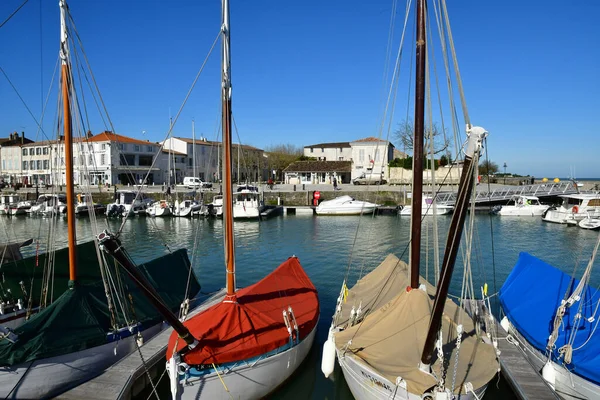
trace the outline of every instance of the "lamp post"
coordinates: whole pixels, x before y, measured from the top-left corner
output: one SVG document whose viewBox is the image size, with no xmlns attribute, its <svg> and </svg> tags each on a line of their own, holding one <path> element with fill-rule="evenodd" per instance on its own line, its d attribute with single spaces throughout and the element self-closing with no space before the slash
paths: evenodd
<svg viewBox="0 0 600 400">
<path fill-rule="evenodd" d="M 505 161 L 503 165 L 504 171 L 504 186 L 506 183 L 506 171 L 507 165 Z"/>
</svg>

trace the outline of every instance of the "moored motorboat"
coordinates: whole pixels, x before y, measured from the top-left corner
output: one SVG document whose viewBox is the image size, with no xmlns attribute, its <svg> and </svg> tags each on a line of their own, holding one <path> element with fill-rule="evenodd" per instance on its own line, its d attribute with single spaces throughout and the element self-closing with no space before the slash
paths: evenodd
<svg viewBox="0 0 600 400">
<path fill-rule="evenodd" d="M 357 200 L 350 196 L 345 195 L 333 199 L 323 201 L 316 207 L 315 211 L 317 215 L 359 215 L 372 213 L 380 205 L 370 202 Z"/>
<path fill-rule="evenodd" d="M 454 206 L 449 204 L 436 202 L 431 197 L 427 196 L 423 196 L 422 205 L 422 215 L 432 216 L 433 215 L 444 215 L 452 213 L 454 209 Z M 410 216 L 412 213 L 412 205 L 407 205 L 402 208 L 399 213 L 402 216 Z"/>
<path fill-rule="evenodd" d="M 503 216 L 541 216 L 550 206 L 541 204 L 538 197 L 534 196 L 519 195 L 517 196 L 513 196 L 507 205 L 503 205 L 498 209 L 495 210 L 495 214 Z"/>
</svg>

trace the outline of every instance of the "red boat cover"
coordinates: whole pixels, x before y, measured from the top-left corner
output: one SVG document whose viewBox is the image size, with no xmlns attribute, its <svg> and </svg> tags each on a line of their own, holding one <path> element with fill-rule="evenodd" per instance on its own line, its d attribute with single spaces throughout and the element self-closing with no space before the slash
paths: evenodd
<svg viewBox="0 0 600 400">
<path fill-rule="evenodd" d="M 289 343 L 290 337 L 284 321 L 283 312 L 291 306 L 297 322 L 301 341 L 315 328 L 319 315 L 319 305 L 317 291 L 303 269 L 296 257 L 291 257 L 270 274 L 257 283 L 236 292 L 237 303 L 221 302 L 194 316 L 184 323 L 191 333 L 199 342 L 198 346 L 184 355 L 181 359 L 190 365 L 197 365 L 214 363 L 219 364 L 243 360 L 264 354 Z M 172 355 L 178 333 L 173 332 L 169 341 L 167 359 Z M 178 351 L 185 347 L 185 342 L 180 339 L 177 347 Z"/>
</svg>

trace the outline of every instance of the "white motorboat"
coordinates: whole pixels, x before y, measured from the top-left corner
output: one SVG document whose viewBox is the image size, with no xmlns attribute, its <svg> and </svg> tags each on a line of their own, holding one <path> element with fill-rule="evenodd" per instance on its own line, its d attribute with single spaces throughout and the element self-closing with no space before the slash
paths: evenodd
<svg viewBox="0 0 600 400">
<path fill-rule="evenodd" d="M 215 217 L 219 218 L 222 218 L 223 214 L 223 196 L 221 195 L 215 195 L 212 202 L 207 205 L 206 210 L 206 215 Z"/>
<path fill-rule="evenodd" d="M 202 210 L 202 205 L 193 200 L 187 199 L 180 202 L 176 200 L 172 210 L 173 216 L 180 217 L 191 217 L 194 212 L 200 213 Z"/>
<path fill-rule="evenodd" d="M 66 210 L 66 194 L 47 194 L 45 195 L 40 195 L 35 203 L 26 211 L 31 215 L 37 215 L 50 216 L 59 213 L 64 213 Z"/>
<path fill-rule="evenodd" d="M 435 215 L 444 215 L 452 213 L 454 209 L 454 206 L 448 204 L 436 202 L 430 197 L 426 196 L 423 196 L 422 207 L 422 215 L 430 216 Z M 407 205 L 402 208 L 399 213 L 402 216 L 411 216 L 412 210 L 412 205 Z"/>
<path fill-rule="evenodd" d="M 548 222 L 576 225 L 578 222 L 587 217 L 594 218 L 600 218 L 600 194 L 581 194 L 564 195 L 560 196 L 562 199 L 562 204 L 557 207 L 551 207 L 542 214 L 542 220 Z"/>
<path fill-rule="evenodd" d="M 370 202 L 357 200 L 348 195 L 344 195 L 331 200 L 322 201 L 316 208 L 316 215 L 356 215 L 372 213 L 379 205 Z"/>
<path fill-rule="evenodd" d="M 139 193 L 139 196 L 136 192 L 129 190 L 118 190 L 115 195 L 115 202 L 107 205 L 106 210 L 106 215 L 110 217 L 116 216 L 119 217 L 123 217 L 129 215 L 146 215 L 146 209 L 153 201 L 143 193 Z"/>
<path fill-rule="evenodd" d="M 242 185 L 237 187 L 236 197 L 233 206 L 233 219 L 258 219 L 264 207 L 260 199 L 260 195 L 257 187 L 249 185 Z"/>
<path fill-rule="evenodd" d="M 160 200 L 153 203 L 146 209 L 147 214 L 152 217 L 166 217 L 172 215 L 172 207 L 170 203 L 166 200 Z"/>
<path fill-rule="evenodd" d="M 588 215 L 587 217 L 581 220 L 578 224 L 580 228 L 584 229 L 593 230 L 600 229 L 600 217 L 594 218 Z"/>
<path fill-rule="evenodd" d="M 513 196 L 507 205 L 503 205 L 498 209 L 495 210 L 495 214 L 503 216 L 540 216 L 551 206 L 540 204 L 538 197 L 534 196 L 516 195 L 518 196 Z"/>
<path fill-rule="evenodd" d="M 32 203 L 29 201 L 19 201 L 19 202 L 10 206 L 10 215 L 22 215 L 26 214 L 28 210 L 32 207 Z"/>
</svg>

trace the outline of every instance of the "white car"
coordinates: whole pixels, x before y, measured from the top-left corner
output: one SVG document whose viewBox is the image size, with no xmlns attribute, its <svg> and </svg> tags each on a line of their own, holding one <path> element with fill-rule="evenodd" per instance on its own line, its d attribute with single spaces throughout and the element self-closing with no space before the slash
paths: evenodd
<svg viewBox="0 0 600 400">
<path fill-rule="evenodd" d="M 184 177 L 183 184 L 186 188 L 190 189 L 201 188 L 212 188 L 212 183 L 210 182 L 203 182 L 200 178 L 190 177 Z"/>
<path fill-rule="evenodd" d="M 353 185 L 383 184 L 387 183 L 387 182 L 381 175 L 377 174 L 370 174 L 368 175 L 364 173 L 363 174 L 356 178 L 352 180 Z"/>
</svg>

